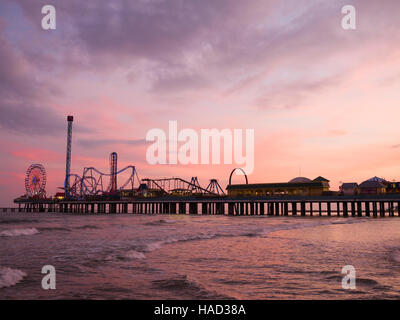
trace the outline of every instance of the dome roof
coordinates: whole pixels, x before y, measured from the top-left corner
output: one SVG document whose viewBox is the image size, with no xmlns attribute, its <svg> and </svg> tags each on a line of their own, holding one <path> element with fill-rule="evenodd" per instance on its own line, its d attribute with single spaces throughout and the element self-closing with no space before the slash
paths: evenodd
<svg viewBox="0 0 400 320">
<path fill-rule="evenodd" d="M 311 180 L 305 177 L 296 177 L 289 181 L 289 183 L 303 183 L 312 182 Z"/>
</svg>

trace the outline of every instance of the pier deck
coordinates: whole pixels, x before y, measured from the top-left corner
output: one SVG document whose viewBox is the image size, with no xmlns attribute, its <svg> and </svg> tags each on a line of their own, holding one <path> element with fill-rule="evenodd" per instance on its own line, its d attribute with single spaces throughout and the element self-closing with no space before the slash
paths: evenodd
<svg viewBox="0 0 400 320">
<path fill-rule="evenodd" d="M 290 196 L 270 197 L 178 197 L 140 198 L 117 200 L 95 200 L 91 201 L 79 200 L 44 200 L 18 199 L 14 201 L 18 206 L 16 211 L 33 212 L 81 213 L 88 214 L 108 213 L 135 214 L 192 214 L 246 216 L 260 215 L 273 216 L 316 216 L 371 217 L 399 216 L 400 194 L 384 194 L 379 195 L 339 196 L 297 197 Z"/>
</svg>

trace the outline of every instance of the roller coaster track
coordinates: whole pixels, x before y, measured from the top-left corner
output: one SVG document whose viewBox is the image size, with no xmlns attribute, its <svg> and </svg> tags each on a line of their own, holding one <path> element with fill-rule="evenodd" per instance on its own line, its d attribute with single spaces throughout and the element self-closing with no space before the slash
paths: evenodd
<svg viewBox="0 0 400 320">
<path fill-rule="evenodd" d="M 82 176 L 75 174 L 71 174 L 66 177 L 65 184 L 65 194 L 67 198 L 74 198 L 78 199 L 90 195 L 97 195 L 109 192 L 112 190 L 112 185 L 110 182 L 105 190 L 103 184 L 103 177 L 117 176 L 120 174 L 130 170 L 130 174 L 126 181 L 115 191 L 123 190 L 130 184 L 131 189 L 134 190 L 134 178 L 136 177 L 138 181 L 140 181 L 134 166 L 128 166 L 112 174 L 113 173 L 104 173 L 94 167 L 90 167 L 84 168 Z M 67 184 L 69 186 L 67 189 Z"/>
<path fill-rule="evenodd" d="M 142 179 L 142 182 L 146 183 L 149 189 L 156 187 L 155 189 L 159 189 L 163 194 L 171 194 L 174 190 L 178 190 L 178 189 L 190 191 L 192 193 L 199 193 L 207 195 L 223 195 L 225 194 L 216 179 L 211 179 L 210 183 L 207 188 L 201 187 L 196 177 L 192 177 L 190 182 L 184 179 L 177 177 L 167 178 L 152 179 L 148 178 Z M 171 182 L 173 186 L 171 187 Z"/>
</svg>

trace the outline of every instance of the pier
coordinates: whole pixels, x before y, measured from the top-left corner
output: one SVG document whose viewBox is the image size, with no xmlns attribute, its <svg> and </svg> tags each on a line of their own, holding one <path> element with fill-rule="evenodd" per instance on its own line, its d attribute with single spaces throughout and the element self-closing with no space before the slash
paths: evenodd
<svg viewBox="0 0 400 320">
<path fill-rule="evenodd" d="M 291 197 L 216 197 L 212 198 L 192 197 L 172 197 L 142 198 L 104 201 L 64 200 L 22 200 L 14 201 L 19 205 L 15 211 L 36 213 L 37 212 L 72 213 L 81 214 L 184 214 L 203 215 L 253 216 L 314 216 L 359 217 L 374 217 L 399 216 L 400 195 L 396 194 L 390 195 L 384 195 L 359 196 Z"/>
<path fill-rule="evenodd" d="M 25 186 L 26 194 L 14 200 L 18 207 L 14 211 L 35 213 L 39 212 L 85 214 L 179 214 L 202 215 L 251 216 L 299 216 L 376 217 L 399 216 L 400 200 L 400 182 L 390 182 L 378 177 L 374 177 L 365 181 L 359 185 L 355 183 L 343 183 L 339 191 L 331 191 L 328 179 L 321 176 L 311 179 L 304 177 L 296 177 L 287 182 L 267 183 L 249 183 L 248 178 L 243 168 L 234 168 L 229 175 L 229 183 L 224 191 L 215 178 L 210 178 L 207 187 L 202 187 L 196 175 L 187 180 L 179 177 L 161 178 L 145 178 L 140 180 L 135 165 L 129 165 L 119 170 L 117 152 L 111 152 L 109 160 L 109 173 L 97 169 L 91 166 L 85 166 L 81 175 L 70 172 L 71 164 L 71 149 L 73 116 L 68 116 L 66 171 L 63 192 L 59 192 L 50 198 L 46 198 L 47 193 L 45 188 L 47 178 L 46 171 L 43 165 L 36 163 L 29 166 L 25 176 Z M 232 184 L 232 177 L 237 170 L 244 178 L 243 184 Z M 12 211 L 4 208 L 3 212 Z"/>
</svg>

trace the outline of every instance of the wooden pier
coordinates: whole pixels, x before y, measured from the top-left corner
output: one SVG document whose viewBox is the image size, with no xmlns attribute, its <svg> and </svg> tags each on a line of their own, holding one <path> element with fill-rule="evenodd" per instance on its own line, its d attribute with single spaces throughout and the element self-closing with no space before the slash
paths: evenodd
<svg viewBox="0 0 400 320">
<path fill-rule="evenodd" d="M 399 216 L 400 194 L 387 194 L 385 195 L 373 195 L 352 197 L 346 196 L 302 197 L 245 197 L 241 198 L 233 197 L 212 197 L 208 198 L 182 197 L 141 198 L 112 201 L 77 201 L 55 200 L 14 200 L 19 206 L 16 211 L 25 212 L 44 212 L 90 214 L 181 214 L 208 215 L 251 216 L 331 216 L 354 217 L 374 217 Z"/>
</svg>

